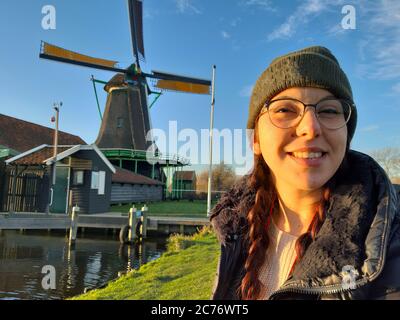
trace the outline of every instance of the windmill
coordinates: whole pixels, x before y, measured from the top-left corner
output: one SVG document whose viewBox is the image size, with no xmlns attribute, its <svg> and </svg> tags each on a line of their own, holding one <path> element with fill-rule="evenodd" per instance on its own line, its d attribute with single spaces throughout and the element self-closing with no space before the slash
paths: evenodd
<svg viewBox="0 0 400 320">
<path fill-rule="evenodd" d="M 199 94 L 210 94 L 211 81 L 197 78 L 189 77 L 158 71 L 153 71 L 146 73 L 141 70 L 140 63 L 145 57 L 143 34 L 143 0 L 127 0 L 129 16 L 132 48 L 134 63 L 124 69 L 119 67 L 116 61 L 97 58 L 75 52 L 44 42 L 41 45 L 40 58 L 103 70 L 111 71 L 116 73 L 104 88 L 107 92 L 107 100 L 100 129 L 95 143 L 113 163 L 133 170 L 126 162 L 127 158 L 134 162 L 135 171 L 162 180 L 155 170 L 153 165 L 149 174 L 149 165 L 139 163 L 143 168 L 138 170 L 138 161 L 153 142 L 146 139 L 147 134 L 151 128 L 151 124 L 149 114 L 148 95 L 154 92 L 149 87 L 147 79 L 151 80 L 154 87 L 162 91 L 174 91 Z M 185 165 L 184 161 L 179 162 L 179 157 L 174 157 L 175 162 Z"/>
</svg>

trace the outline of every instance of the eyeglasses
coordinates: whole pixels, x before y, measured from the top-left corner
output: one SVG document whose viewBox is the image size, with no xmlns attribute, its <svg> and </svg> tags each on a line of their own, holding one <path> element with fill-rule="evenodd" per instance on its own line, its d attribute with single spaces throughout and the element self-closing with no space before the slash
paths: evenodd
<svg viewBox="0 0 400 320">
<path fill-rule="evenodd" d="M 306 107 L 313 107 L 315 110 L 315 114 L 320 124 L 329 129 L 339 129 L 346 125 L 351 116 L 351 107 L 355 105 L 348 100 L 332 98 L 323 99 L 316 104 L 306 104 L 294 98 L 283 98 L 272 100 L 265 104 L 259 115 L 260 116 L 267 111 L 272 124 L 279 128 L 285 129 L 297 126 L 303 118 L 306 111 Z"/>
</svg>

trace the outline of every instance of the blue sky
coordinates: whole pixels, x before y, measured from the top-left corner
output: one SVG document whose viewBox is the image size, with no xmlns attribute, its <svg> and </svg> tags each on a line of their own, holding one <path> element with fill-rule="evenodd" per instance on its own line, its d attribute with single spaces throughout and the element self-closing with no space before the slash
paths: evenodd
<svg viewBox="0 0 400 320">
<path fill-rule="evenodd" d="M 400 112 L 400 1 L 371 1 L 311 0 L 299 1 L 237 0 L 144 0 L 144 30 L 146 61 L 142 66 L 144 71 L 159 70 L 211 79 L 212 64 L 217 66 L 214 126 L 218 129 L 245 129 L 251 88 L 259 75 L 276 56 L 311 45 L 327 46 L 337 57 L 350 80 L 358 110 L 359 120 L 351 148 L 364 152 L 389 146 L 400 146 L 399 116 Z M 0 113 L 51 127 L 52 105 L 54 101 L 63 101 L 60 129 L 80 136 L 90 144 L 96 139 L 100 123 L 92 85 L 89 79 L 92 74 L 98 79 L 109 80 L 113 73 L 42 60 L 38 58 L 41 39 L 84 54 L 119 61 L 122 68 L 133 62 L 130 39 L 126 0 L 45 0 L 2 1 L 0 13 L 0 35 L 3 43 L 0 52 Z M 200 134 L 200 129 L 209 129 L 210 96 L 170 93 L 162 96 L 151 110 L 152 126 L 168 131 L 168 121 L 177 120 L 178 130 L 191 128 Z M 41 25 L 43 5 L 53 5 L 56 9 L 56 30 L 44 30 Z M 344 16 L 341 9 L 345 5 L 353 5 L 356 11 L 356 29 L 343 29 L 340 24 Z M 106 95 L 99 86 L 101 107 L 104 107 Z"/>
</svg>

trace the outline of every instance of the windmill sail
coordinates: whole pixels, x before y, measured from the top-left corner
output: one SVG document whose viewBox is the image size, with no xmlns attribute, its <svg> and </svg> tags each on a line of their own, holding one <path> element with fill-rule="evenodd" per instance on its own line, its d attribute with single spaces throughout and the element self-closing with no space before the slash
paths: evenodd
<svg viewBox="0 0 400 320">
<path fill-rule="evenodd" d="M 74 64 L 101 69 L 112 71 L 121 72 L 125 72 L 125 70 L 117 68 L 117 61 L 108 60 L 89 56 L 65 49 L 42 41 L 41 47 L 40 58 L 58 61 L 67 63 Z"/>
<path fill-rule="evenodd" d="M 202 94 L 210 94 L 211 86 L 211 81 L 195 78 L 157 71 L 152 71 L 153 74 L 154 86 L 162 90 L 183 92 L 187 93 Z"/>
<path fill-rule="evenodd" d="M 137 23 L 136 25 L 137 29 L 137 33 L 138 49 L 139 52 L 142 56 L 143 60 L 145 60 L 144 40 L 143 33 L 143 5 L 141 0 L 140 1 L 136 1 L 136 6 L 135 15 Z"/>
<path fill-rule="evenodd" d="M 161 80 L 156 81 L 155 86 L 156 87 L 162 90 L 173 91 L 190 93 L 199 94 L 210 94 L 210 86 L 205 85 L 186 82 L 179 81 L 165 80 L 159 79 Z"/>
<path fill-rule="evenodd" d="M 143 4 L 141 0 L 128 0 L 128 8 L 130 24 L 132 41 L 133 53 L 136 58 L 137 63 L 139 59 L 144 60 L 145 56 L 143 36 Z"/>
</svg>

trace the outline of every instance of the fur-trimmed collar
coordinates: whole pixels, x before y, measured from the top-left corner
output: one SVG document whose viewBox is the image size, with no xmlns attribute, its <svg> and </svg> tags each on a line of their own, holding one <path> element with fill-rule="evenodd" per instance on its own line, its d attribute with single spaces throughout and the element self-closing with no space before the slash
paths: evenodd
<svg viewBox="0 0 400 320">
<path fill-rule="evenodd" d="M 349 170 L 343 175 L 332 192 L 329 206 L 325 220 L 315 240 L 308 248 L 300 263 L 295 269 L 293 276 L 294 280 L 314 279 L 307 286 L 321 285 L 327 282 L 327 277 L 332 277 L 328 283 L 337 283 L 337 278 L 344 266 L 348 265 L 352 266 L 368 277 L 378 272 L 384 255 L 384 250 L 391 224 L 395 216 L 397 208 L 397 197 L 395 189 L 380 166 L 370 156 L 350 149 L 348 156 Z M 248 175 L 238 181 L 230 191 L 222 195 L 221 199 L 213 209 L 210 217 L 211 223 L 221 244 L 225 245 L 229 242 L 239 237 L 247 228 L 247 221 L 246 214 L 254 204 L 256 191 L 250 188 Z"/>
</svg>

